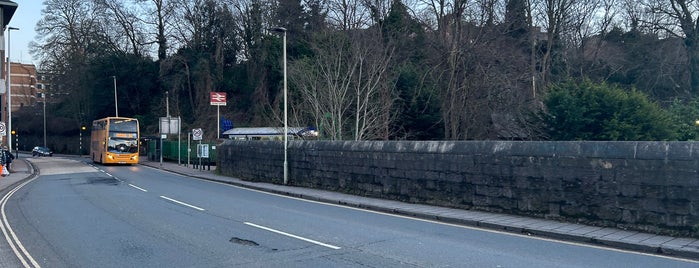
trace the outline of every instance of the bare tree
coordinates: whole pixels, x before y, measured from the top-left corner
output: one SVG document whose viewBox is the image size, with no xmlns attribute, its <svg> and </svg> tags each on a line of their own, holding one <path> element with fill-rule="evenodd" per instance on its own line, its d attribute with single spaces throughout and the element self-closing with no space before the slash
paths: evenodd
<svg viewBox="0 0 699 268">
<path fill-rule="evenodd" d="M 144 50 L 145 38 L 142 26 L 135 11 L 130 7 L 119 1 L 95 0 L 95 6 L 104 10 L 106 16 L 102 17 L 102 23 L 109 31 L 105 34 L 109 37 L 108 41 L 116 51 L 120 51 L 124 53 L 131 53 L 139 57 L 144 54 Z"/>
<path fill-rule="evenodd" d="M 597 14 L 602 14 L 602 17 L 597 16 L 598 20 L 593 20 L 595 32 L 600 35 L 604 35 L 608 34 L 613 27 L 619 27 L 621 9 L 617 8 L 620 4 L 622 0 L 600 0 L 599 5 L 600 8 Z"/>
<path fill-rule="evenodd" d="M 289 68 L 291 81 L 300 92 L 303 102 L 296 106 L 308 107 L 307 111 L 312 112 L 310 117 L 331 140 L 342 140 L 347 118 L 350 113 L 352 101 L 351 93 L 352 79 L 359 63 L 351 61 L 351 51 L 347 40 L 338 41 L 344 36 L 337 36 L 331 35 L 324 40 L 315 42 L 316 56 L 312 59 L 304 59 L 294 62 Z"/>
<path fill-rule="evenodd" d="M 353 87 L 356 99 L 355 104 L 355 117 L 354 140 L 376 139 L 379 138 L 387 139 L 391 133 L 386 133 L 386 126 L 390 124 L 392 108 L 395 101 L 395 88 L 390 81 L 392 81 L 388 71 L 393 53 L 392 49 L 383 45 L 382 38 L 371 35 L 354 48 L 354 59 L 357 63 L 358 71 Z"/>
<path fill-rule="evenodd" d="M 353 35 L 342 33 L 336 33 L 314 42 L 314 59 L 305 59 L 294 62 L 290 68 L 292 83 L 301 93 L 295 102 L 306 109 L 310 117 L 331 139 L 338 140 L 346 139 L 348 133 L 353 140 L 382 139 L 389 136 L 386 127 L 394 117 L 390 116 L 395 100 L 395 89 L 388 71 L 389 64 L 393 53 L 391 49 L 383 46 L 381 39 L 373 35 L 378 31 L 369 31 L 369 33 Z"/>
<path fill-rule="evenodd" d="M 105 52 L 97 49 L 104 46 L 98 43 L 106 38 L 102 35 L 105 31 L 100 19 L 104 16 L 103 10 L 96 7 L 91 1 L 69 0 L 46 0 L 42 12 L 43 18 L 36 24 L 37 38 L 31 45 L 31 53 L 39 59 L 41 68 L 52 72 L 52 86 L 50 91 L 61 90 L 73 90 L 69 103 L 76 114 L 90 114 L 91 93 L 93 89 L 85 86 L 86 82 L 90 79 L 87 75 L 87 61 Z"/>
<path fill-rule="evenodd" d="M 467 4 L 467 0 L 455 0 L 451 1 L 439 0 L 424 0 L 423 4 L 430 10 L 437 23 L 437 37 L 434 41 L 437 67 L 433 70 L 434 81 L 442 81 L 440 96 L 442 101 L 441 109 L 446 139 L 459 139 L 464 138 L 464 127 L 467 120 L 465 120 L 466 88 L 464 82 L 466 65 L 468 61 L 466 52 L 471 46 L 466 37 L 463 27 Z"/>
<path fill-rule="evenodd" d="M 347 30 L 364 28 L 371 24 L 371 13 L 363 3 L 363 0 L 329 0 L 327 4 L 328 6 L 328 18 L 331 25 L 340 30 Z"/>
<path fill-rule="evenodd" d="M 561 63 L 564 44 L 562 42 L 562 35 L 567 31 L 573 17 L 571 13 L 576 0 L 531 0 L 540 2 L 534 4 L 535 8 L 534 11 L 534 19 L 544 27 L 546 36 L 545 48 L 541 57 L 541 84 L 545 86 L 551 81 L 551 75 L 553 71 L 561 72 L 562 66 L 557 66 Z"/>
<path fill-rule="evenodd" d="M 663 30 L 671 36 L 683 39 L 688 59 L 689 81 L 690 92 L 695 94 L 699 92 L 699 0 L 652 0 L 648 4 L 654 14 L 661 20 L 652 23 L 654 26 Z"/>
<path fill-rule="evenodd" d="M 166 59 L 170 48 L 169 41 L 173 25 L 167 23 L 173 21 L 176 10 L 175 1 L 171 0 L 134 0 L 139 3 L 142 10 L 140 19 L 145 25 L 149 26 L 148 32 L 150 37 L 146 39 L 147 44 L 155 43 L 158 46 L 157 51 L 158 60 L 162 61 Z"/>
</svg>

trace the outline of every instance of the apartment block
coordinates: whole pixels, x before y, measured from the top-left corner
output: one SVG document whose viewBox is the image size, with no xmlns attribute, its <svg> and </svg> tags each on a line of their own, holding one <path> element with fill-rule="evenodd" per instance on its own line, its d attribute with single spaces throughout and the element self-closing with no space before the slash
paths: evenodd
<svg viewBox="0 0 699 268">
<path fill-rule="evenodd" d="M 44 85 L 38 80 L 36 67 L 32 64 L 28 64 L 11 62 L 10 76 L 11 88 L 11 107 L 12 111 L 17 111 L 22 107 L 35 105 L 38 101 L 39 93 L 43 92 Z M 3 105 L 8 102 L 5 98 Z"/>
</svg>

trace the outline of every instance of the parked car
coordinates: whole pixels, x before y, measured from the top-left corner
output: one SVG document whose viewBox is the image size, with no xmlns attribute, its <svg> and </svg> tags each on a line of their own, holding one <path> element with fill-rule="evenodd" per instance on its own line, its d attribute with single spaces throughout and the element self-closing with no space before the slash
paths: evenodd
<svg viewBox="0 0 699 268">
<path fill-rule="evenodd" d="M 53 154 L 53 152 L 48 148 L 40 146 L 37 146 L 33 148 L 32 152 L 32 156 L 52 156 Z"/>
</svg>

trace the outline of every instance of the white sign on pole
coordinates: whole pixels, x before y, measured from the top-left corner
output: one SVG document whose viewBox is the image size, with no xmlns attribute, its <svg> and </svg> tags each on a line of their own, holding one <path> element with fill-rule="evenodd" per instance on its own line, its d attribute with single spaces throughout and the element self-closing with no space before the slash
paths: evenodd
<svg viewBox="0 0 699 268">
<path fill-rule="evenodd" d="M 202 140 L 203 138 L 203 130 L 201 128 L 197 128 L 192 130 L 192 139 L 195 140 Z"/>
<path fill-rule="evenodd" d="M 170 134 L 174 135 L 179 134 L 180 130 L 180 118 L 178 117 L 160 117 L 160 130 L 162 134 Z"/>
<path fill-rule="evenodd" d="M 202 158 L 209 158 L 209 144 L 198 144 L 197 147 L 197 157 Z"/>
<path fill-rule="evenodd" d="M 0 134 L 1 136 L 5 136 L 6 134 L 6 127 L 5 122 L 0 122 Z"/>
</svg>

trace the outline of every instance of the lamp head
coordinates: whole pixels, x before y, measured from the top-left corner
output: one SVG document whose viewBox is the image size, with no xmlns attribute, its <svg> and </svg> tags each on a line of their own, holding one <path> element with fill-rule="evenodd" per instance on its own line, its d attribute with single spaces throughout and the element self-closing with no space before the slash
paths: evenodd
<svg viewBox="0 0 699 268">
<path fill-rule="evenodd" d="M 287 29 L 283 27 L 272 27 L 274 28 L 270 28 L 270 30 L 278 33 L 286 33 L 287 31 Z"/>
</svg>

